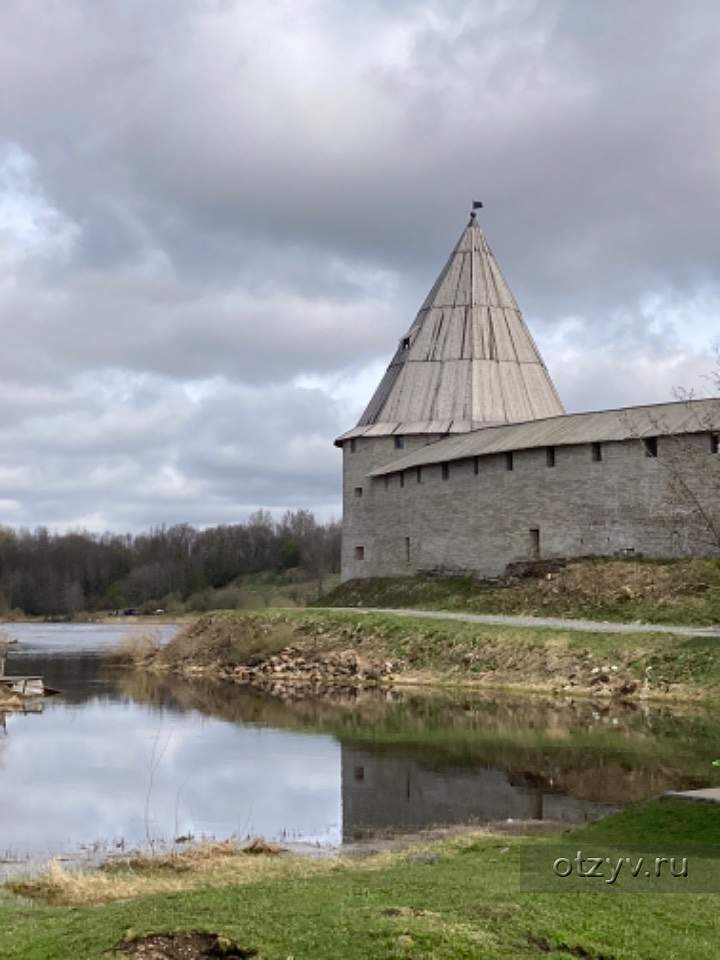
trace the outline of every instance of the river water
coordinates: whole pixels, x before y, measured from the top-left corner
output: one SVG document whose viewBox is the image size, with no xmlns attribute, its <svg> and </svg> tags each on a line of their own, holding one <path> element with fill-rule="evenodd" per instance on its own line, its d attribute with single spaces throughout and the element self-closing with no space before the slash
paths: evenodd
<svg viewBox="0 0 720 960">
<path fill-rule="evenodd" d="M 473 821 L 525 819 L 580 822 L 671 788 L 689 788 L 720 782 L 717 769 L 710 766 L 720 750 L 720 720 L 709 711 L 695 708 L 545 700 L 494 695 L 387 693 L 337 700 L 326 698 L 289 702 L 237 686 L 150 676 L 113 665 L 107 655 L 134 628 L 126 626 L 26 624 L 3 625 L 19 641 L 7 656 L 6 673 L 43 676 L 61 694 L 45 700 L 41 712 L 0 715 L 0 859 L 10 862 L 140 846 L 187 837 L 263 836 L 269 839 L 333 845 L 379 834 Z M 159 627 L 165 640 L 176 628 Z"/>
</svg>

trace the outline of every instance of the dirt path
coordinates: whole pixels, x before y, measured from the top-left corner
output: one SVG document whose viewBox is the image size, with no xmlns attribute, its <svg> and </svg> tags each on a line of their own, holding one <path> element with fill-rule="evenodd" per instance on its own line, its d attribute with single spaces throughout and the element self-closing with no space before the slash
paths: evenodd
<svg viewBox="0 0 720 960">
<path fill-rule="evenodd" d="M 627 623 L 546 617 L 479 614 L 439 611 L 426 611 L 411 609 L 349 607 L 332 609 L 347 612 L 371 614 L 377 613 L 442 620 L 454 620 L 504 626 L 531 627 L 543 627 L 595 633 L 652 634 L 664 633 L 693 637 L 707 637 L 720 639 L 720 627 L 698 627 L 661 624 Z"/>
</svg>

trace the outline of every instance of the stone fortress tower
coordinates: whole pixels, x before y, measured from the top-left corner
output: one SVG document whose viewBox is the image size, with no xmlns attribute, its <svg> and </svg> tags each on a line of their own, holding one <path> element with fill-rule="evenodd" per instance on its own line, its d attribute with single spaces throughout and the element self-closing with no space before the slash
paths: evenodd
<svg viewBox="0 0 720 960">
<path fill-rule="evenodd" d="M 343 578 L 427 572 L 501 574 L 507 562 L 538 557 L 626 551 L 673 552 L 646 517 L 635 518 L 643 529 L 639 538 L 618 533 L 624 524 L 613 497 L 636 481 L 652 486 L 650 516 L 663 512 L 661 478 L 637 473 L 627 455 L 630 441 L 649 436 L 644 454 L 657 458 L 657 434 L 709 433 L 708 449 L 717 450 L 713 431 L 720 427 L 718 401 L 707 401 L 699 416 L 681 403 L 568 416 L 511 292 L 472 210 L 471 218 L 408 331 L 401 337 L 393 359 L 357 425 L 334 442 L 343 450 Z M 606 486 L 597 509 L 588 514 L 586 485 L 595 489 L 599 480 Z M 566 472 L 540 470 L 565 461 Z M 606 461 L 605 475 L 586 465 Z M 673 534 L 675 553 L 683 538 Z M 543 522 L 553 524 L 543 536 Z"/>
</svg>

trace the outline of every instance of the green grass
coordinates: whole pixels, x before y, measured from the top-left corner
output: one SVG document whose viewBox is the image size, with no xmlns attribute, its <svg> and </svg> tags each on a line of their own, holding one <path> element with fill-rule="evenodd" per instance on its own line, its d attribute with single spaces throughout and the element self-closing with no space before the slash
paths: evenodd
<svg viewBox="0 0 720 960">
<path fill-rule="evenodd" d="M 519 851 L 528 839 L 485 836 L 472 842 L 446 842 L 435 846 L 436 860 L 422 863 L 401 856 L 372 870 L 364 865 L 294 881 L 274 880 L 154 896 L 86 908 L 47 907 L 6 897 L 0 900 L 0 955 L 6 960 L 99 960 L 129 929 L 141 933 L 193 928 L 217 931 L 259 951 L 260 960 L 339 960 L 368 960 L 404 957 L 416 960 L 466 960 L 546 957 L 556 960 L 577 956 L 618 960 L 674 960 L 680 957 L 696 960 L 716 960 L 720 894 L 675 895 L 528 894 L 519 890 Z M 678 802 L 640 808 L 568 836 L 585 841 L 595 829 L 592 839 L 629 843 L 640 829 L 648 843 L 670 832 L 680 843 L 717 834 L 720 809 Z"/>
<path fill-rule="evenodd" d="M 404 577 L 355 580 L 340 585 L 315 604 L 326 606 L 354 606 L 425 609 L 513 615 L 550 616 L 631 622 L 709 625 L 720 623 L 720 559 L 665 561 L 598 559 L 573 562 L 557 570 L 546 572 L 539 568 L 538 575 L 501 583 L 484 582 L 468 577 Z"/>
<path fill-rule="evenodd" d="M 706 846 L 720 848 L 720 804 L 712 804 L 669 799 L 663 799 L 636 806 L 631 806 L 611 816 L 573 831 L 572 836 L 578 840 L 615 845 L 630 844 L 640 841 L 645 844 L 686 844 L 699 847 Z"/>
<path fill-rule="evenodd" d="M 238 578 L 233 584 L 240 593 L 239 608 L 248 608 L 302 607 L 313 602 L 321 602 L 323 595 L 335 589 L 339 584 L 339 574 L 326 574 L 320 582 L 316 579 L 296 570 L 281 573 L 270 571 L 254 574 L 248 574 Z"/>
</svg>

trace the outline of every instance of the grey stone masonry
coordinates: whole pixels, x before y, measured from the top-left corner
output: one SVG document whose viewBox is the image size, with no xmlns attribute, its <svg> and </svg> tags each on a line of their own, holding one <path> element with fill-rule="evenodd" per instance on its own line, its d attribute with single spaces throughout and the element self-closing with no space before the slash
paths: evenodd
<svg viewBox="0 0 720 960">
<path fill-rule="evenodd" d="M 509 563 L 534 559 L 640 554 L 657 558 L 717 554 L 717 547 L 708 528 L 708 519 L 720 524 L 719 478 L 720 460 L 708 434 L 658 437 L 655 457 L 639 439 L 602 443 L 600 461 L 591 443 L 553 448 L 551 456 L 544 447 L 425 465 L 370 479 L 367 473 L 401 456 L 391 437 L 355 439 L 355 453 L 350 453 L 350 440 L 343 443 L 344 477 L 343 578 L 408 575 L 427 573 L 501 575 Z M 437 437 L 405 437 L 405 450 L 410 452 Z"/>
<path fill-rule="evenodd" d="M 392 436 L 373 438 L 362 437 L 343 442 L 343 525 L 342 548 L 342 579 L 370 576 L 368 561 L 375 551 L 375 545 L 371 546 L 370 541 L 374 536 L 376 509 L 381 509 L 387 492 L 385 481 L 372 481 L 367 475 L 374 469 L 396 458 L 404 452 L 410 452 L 439 438 L 431 435 L 401 437 L 402 448 L 396 447 L 396 438 Z M 359 549 L 364 555 L 364 559 L 358 556 Z"/>
</svg>

